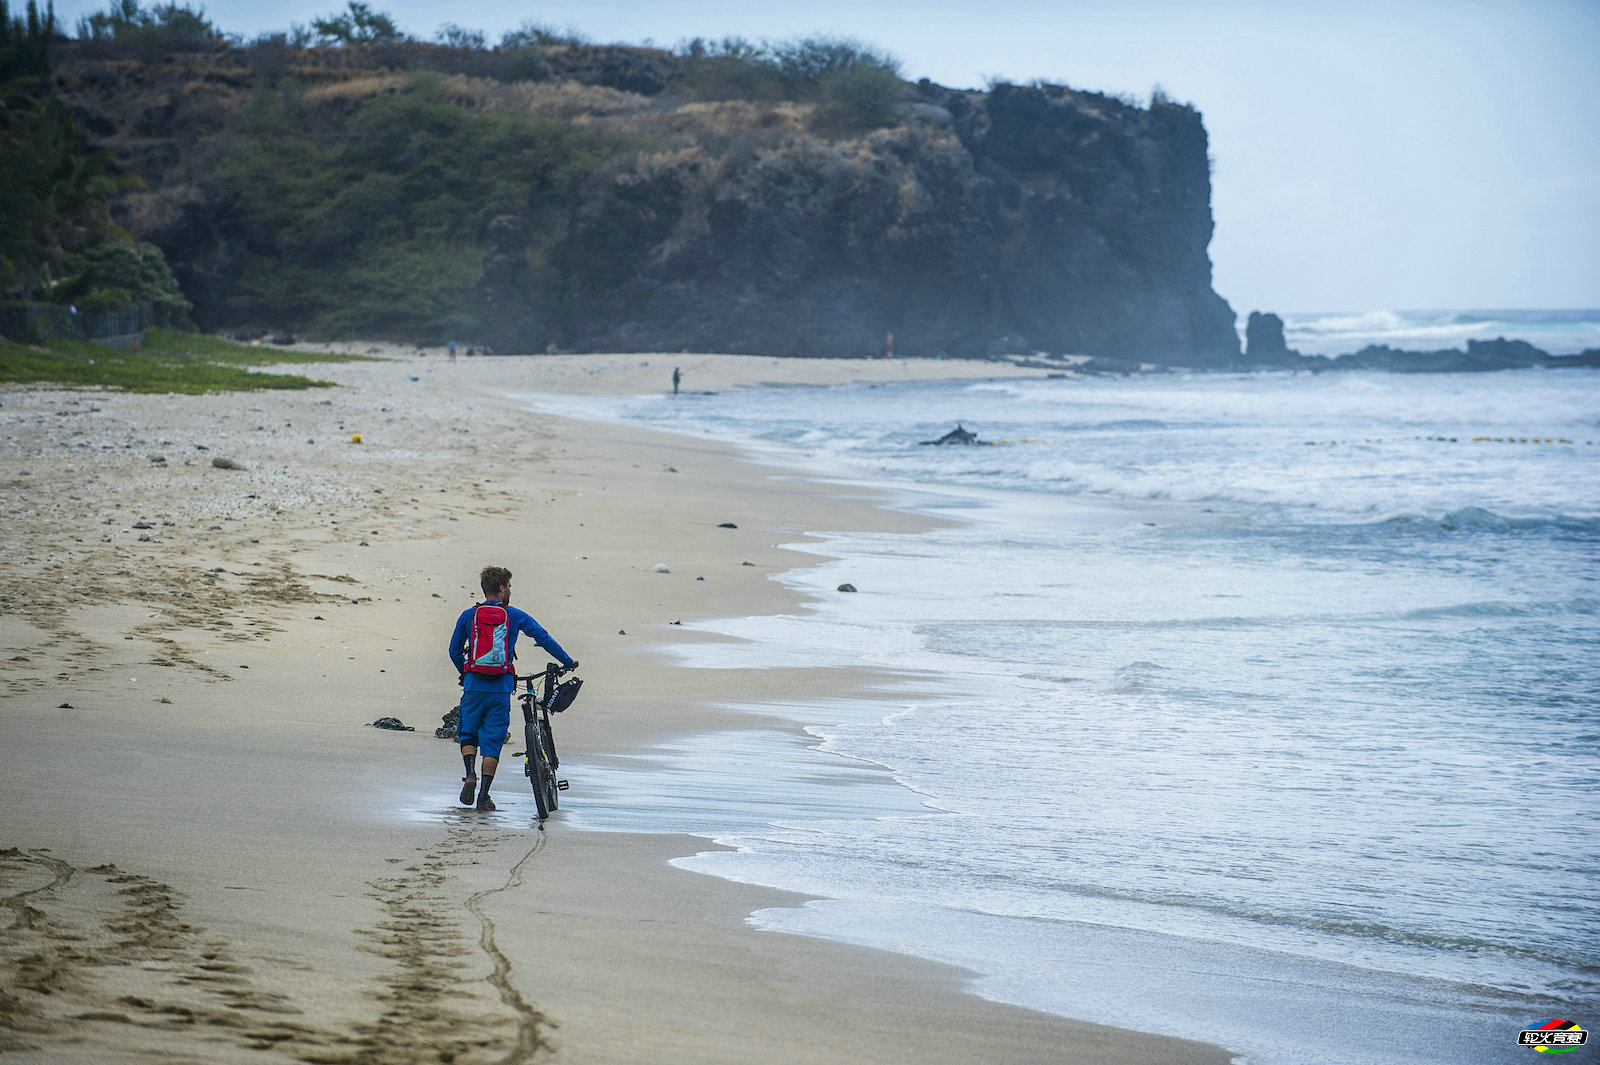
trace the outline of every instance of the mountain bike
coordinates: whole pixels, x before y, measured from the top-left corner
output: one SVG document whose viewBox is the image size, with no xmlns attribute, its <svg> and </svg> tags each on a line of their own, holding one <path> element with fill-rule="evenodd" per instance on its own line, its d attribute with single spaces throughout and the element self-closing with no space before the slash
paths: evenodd
<svg viewBox="0 0 1600 1065">
<path fill-rule="evenodd" d="M 563 712 L 574 700 L 583 681 L 576 677 L 558 684 L 556 680 L 570 669 L 549 662 L 542 673 L 514 677 L 526 689 L 518 693 L 525 725 L 524 770 L 530 781 L 541 822 L 557 809 L 559 792 L 568 789 L 568 782 L 555 776 L 559 763 L 550 723 L 550 714 Z M 535 690 L 535 682 L 543 678 L 542 690 Z"/>
</svg>

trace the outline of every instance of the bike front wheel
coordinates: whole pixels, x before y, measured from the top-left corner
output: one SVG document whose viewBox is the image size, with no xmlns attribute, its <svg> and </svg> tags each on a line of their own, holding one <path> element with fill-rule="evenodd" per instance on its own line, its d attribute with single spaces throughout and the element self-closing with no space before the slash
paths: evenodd
<svg viewBox="0 0 1600 1065">
<path fill-rule="evenodd" d="M 536 719 L 526 726 L 526 771 L 535 797 L 539 818 L 543 820 L 556 810 L 558 789 L 554 769 L 550 763 L 547 752 L 550 748 L 546 730 L 548 726 Z"/>
</svg>

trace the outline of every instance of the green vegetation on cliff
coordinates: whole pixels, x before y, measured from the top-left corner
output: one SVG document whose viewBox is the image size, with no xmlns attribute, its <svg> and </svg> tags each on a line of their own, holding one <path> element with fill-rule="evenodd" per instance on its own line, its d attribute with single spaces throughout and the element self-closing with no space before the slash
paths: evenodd
<svg viewBox="0 0 1600 1065">
<path fill-rule="evenodd" d="M 416 73 L 386 78 L 380 92 L 359 84 L 348 97 L 288 81 L 260 90 L 235 118 L 211 178 L 217 195 L 230 205 L 229 223 L 255 242 L 236 282 L 218 307 L 231 320 L 291 321 L 322 335 L 473 336 L 483 310 L 475 289 L 484 272 L 485 237 L 498 217 L 558 218 L 576 199 L 580 183 L 622 148 L 622 138 L 597 136 L 581 127 L 517 110 L 470 110 L 446 94 L 436 73 Z M 524 235 L 535 258 L 547 265 L 559 235 L 546 229 Z"/>
<path fill-rule="evenodd" d="M 181 319 L 189 308 L 158 247 L 140 247 L 132 235 L 112 219 L 111 201 L 143 183 L 136 176 L 120 171 L 113 151 L 91 149 L 54 89 L 52 75 L 58 42 L 53 4 L 41 14 L 34 0 L 29 1 L 24 18 L 12 18 L 5 0 L 0 0 L 0 295 L 80 305 L 85 311 L 130 309 L 137 301 L 151 301 L 168 320 Z M 137 14 L 136 0 L 122 0 Z"/>
<path fill-rule="evenodd" d="M 247 45 L 222 39 L 153 57 L 110 33 L 66 48 L 54 85 L 95 143 L 150 184 L 117 200 L 117 222 L 164 249 L 201 325 L 487 343 L 499 351 L 713 349 L 776 354 L 862 354 L 879 351 L 889 331 L 903 353 L 967 355 L 1053 351 L 1217 364 L 1238 355 L 1232 312 L 1210 288 L 1210 182 L 1204 128 L 1195 109 L 1158 97 L 1145 106 L 1060 86 L 998 84 L 979 92 L 904 81 L 893 57 L 850 40 L 688 42 L 672 50 L 586 43 L 530 26 L 489 47 L 479 32 L 446 26 L 437 45 L 397 38 L 359 2 L 345 12 Z M 125 22 L 152 34 L 162 27 L 119 1 Z"/>
</svg>

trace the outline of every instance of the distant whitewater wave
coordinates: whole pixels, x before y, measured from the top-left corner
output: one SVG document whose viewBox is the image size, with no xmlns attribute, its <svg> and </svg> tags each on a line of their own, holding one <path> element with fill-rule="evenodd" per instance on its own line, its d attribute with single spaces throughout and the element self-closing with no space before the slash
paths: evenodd
<svg viewBox="0 0 1600 1065">
<path fill-rule="evenodd" d="M 1468 340 L 1485 340 L 1501 337 L 1527 341 L 1553 354 L 1572 354 L 1600 346 L 1600 309 L 1573 309 L 1569 310 L 1461 310 L 1283 313 L 1287 345 L 1306 354 L 1338 355 L 1353 352 L 1369 345 L 1384 345 L 1407 350 L 1431 350 L 1463 347 Z"/>
</svg>

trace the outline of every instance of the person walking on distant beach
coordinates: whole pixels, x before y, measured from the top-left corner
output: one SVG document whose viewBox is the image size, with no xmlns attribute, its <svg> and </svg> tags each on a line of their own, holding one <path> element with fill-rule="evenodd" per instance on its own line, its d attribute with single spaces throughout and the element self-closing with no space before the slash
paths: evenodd
<svg viewBox="0 0 1600 1065">
<path fill-rule="evenodd" d="M 886 335 L 885 348 L 885 359 L 895 359 L 895 344 L 893 331 L 889 331 Z"/>
<path fill-rule="evenodd" d="M 453 363 L 456 359 L 457 350 L 455 340 L 448 341 L 448 360 Z"/>
<path fill-rule="evenodd" d="M 679 388 L 681 377 L 681 368 L 675 367 L 672 375 L 673 393 L 675 396 L 679 394 Z"/>
<path fill-rule="evenodd" d="M 486 600 L 461 613 L 453 631 L 448 652 L 463 688 L 456 732 L 465 769 L 459 802 L 473 805 L 476 788 L 476 810 L 496 810 L 489 793 L 503 745 L 509 734 L 511 697 L 515 687 L 515 643 L 519 632 L 532 637 L 539 646 L 569 669 L 579 665 L 528 613 L 509 605 L 512 573 L 506 568 L 490 565 L 481 570 L 480 585 Z M 481 780 L 474 766 L 479 749 L 483 754 Z"/>
</svg>

